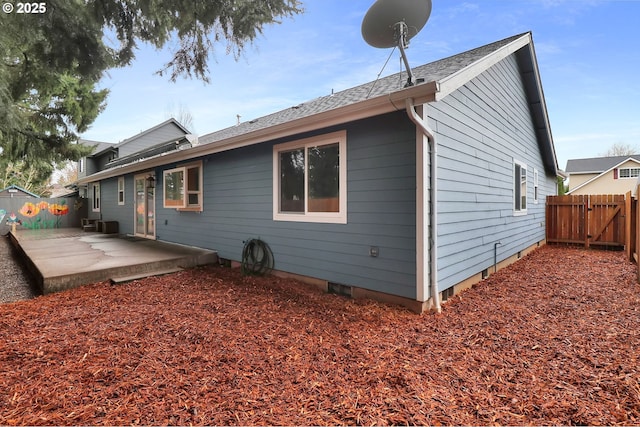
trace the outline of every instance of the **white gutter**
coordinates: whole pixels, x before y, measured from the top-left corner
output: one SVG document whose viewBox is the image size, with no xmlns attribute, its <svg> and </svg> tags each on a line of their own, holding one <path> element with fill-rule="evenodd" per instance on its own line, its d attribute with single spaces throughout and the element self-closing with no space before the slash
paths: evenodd
<svg viewBox="0 0 640 427">
<path fill-rule="evenodd" d="M 425 120 L 419 116 L 415 110 L 414 98 L 406 98 L 406 110 L 409 117 L 412 121 L 428 139 L 430 146 L 430 210 L 429 208 L 431 231 L 429 234 L 430 272 L 430 291 L 432 302 L 432 309 L 439 313 L 441 312 L 441 308 L 439 294 L 437 286 L 437 188 L 437 145 L 433 131 L 431 130 Z M 427 225 L 423 223 L 423 228 Z"/>
<path fill-rule="evenodd" d="M 171 152 L 152 158 L 143 159 L 138 162 L 98 172 L 78 180 L 79 185 L 136 172 L 142 171 L 171 163 L 183 162 L 195 158 L 261 143 L 302 133 L 391 112 L 398 111 L 396 105 L 404 102 L 407 97 L 411 97 L 418 103 L 434 101 L 437 85 L 434 81 L 413 86 L 397 91 L 314 114 L 310 114 L 301 118 L 266 127 L 247 133 L 216 141 L 208 141 L 208 135 L 199 136 L 199 144 L 189 149 Z"/>
</svg>

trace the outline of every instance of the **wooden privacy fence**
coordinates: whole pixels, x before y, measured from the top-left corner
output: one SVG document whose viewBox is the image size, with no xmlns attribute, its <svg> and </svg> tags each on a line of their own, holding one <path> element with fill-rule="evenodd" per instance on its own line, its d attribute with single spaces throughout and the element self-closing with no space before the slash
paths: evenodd
<svg viewBox="0 0 640 427">
<path fill-rule="evenodd" d="M 0 197 L 0 235 L 5 235 L 10 230 L 12 221 L 18 224 L 18 229 L 27 229 L 38 230 L 55 228 L 80 227 L 80 219 L 87 216 L 87 200 L 80 198 L 40 198 L 19 196 L 17 197 Z"/>
<path fill-rule="evenodd" d="M 631 191 L 623 195 L 580 195 L 548 196 L 546 206 L 546 237 L 548 243 L 580 244 L 588 248 L 592 246 L 619 247 L 624 249 L 628 258 L 638 264 L 637 275 L 637 280 L 640 284 L 640 263 L 638 259 L 638 248 L 640 248 L 640 212 L 638 199 L 633 197 Z M 636 189 L 636 194 L 640 196 L 640 185 Z"/>
<path fill-rule="evenodd" d="M 627 195 L 578 195 L 548 196 L 546 207 L 546 237 L 548 243 L 580 244 L 586 247 L 596 246 L 632 248 L 632 232 L 634 228 L 631 224 L 633 201 L 630 191 Z"/>
</svg>

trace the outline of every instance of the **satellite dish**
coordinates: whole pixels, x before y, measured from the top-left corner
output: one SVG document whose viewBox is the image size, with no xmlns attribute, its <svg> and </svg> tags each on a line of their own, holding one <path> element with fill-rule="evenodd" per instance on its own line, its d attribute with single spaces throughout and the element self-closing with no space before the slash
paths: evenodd
<svg viewBox="0 0 640 427">
<path fill-rule="evenodd" d="M 404 51 L 408 46 L 410 39 L 417 35 L 427 22 L 431 13 L 432 7 L 432 0 L 377 0 L 369 9 L 363 20 L 361 29 L 364 40 L 370 45 L 377 48 L 384 48 L 399 47 L 403 59 L 409 75 L 407 86 L 412 86 L 415 82 Z"/>
</svg>

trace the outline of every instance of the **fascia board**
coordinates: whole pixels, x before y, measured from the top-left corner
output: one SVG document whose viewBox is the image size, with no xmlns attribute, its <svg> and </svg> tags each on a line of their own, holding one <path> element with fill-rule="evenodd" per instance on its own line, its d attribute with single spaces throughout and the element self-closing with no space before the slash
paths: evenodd
<svg viewBox="0 0 640 427">
<path fill-rule="evenodd" d="M 446 77 L 438 81 L 438 90 L 436 100 L 440 100 L 453 92 L 494 65 L 511 55 L 523 47 L 531 43 L 532 39 L 530 33 L 528 33 L 515 40 L 490 54 Z"/>
<path fill-rule="evenodd" d="M 373 98 L 302 118 L 223 140 L 200 145 L 187 149 L 141 160 L 137 162 L 106 170 L 79 179 L 78 183 L 83 184 L 161 166 L 170 163 L 181 162 L 199 157 L 279 139 L 319 129 L 346 123 L 395 111 L 404 111 L 406 98 L 413 98 L 415 106 L 435 101 L 437 86 L 435 82 L 428 82 Z"/>
<path fill-rule="evenodd" d="M 586 171 L 572 172 L 568 172 L 566 173 L 570 176 L 575 175 L 596 174 L 600 174 L 603 172 L 600 170 L 595 170 L 593 171 Z"/>
</svg>

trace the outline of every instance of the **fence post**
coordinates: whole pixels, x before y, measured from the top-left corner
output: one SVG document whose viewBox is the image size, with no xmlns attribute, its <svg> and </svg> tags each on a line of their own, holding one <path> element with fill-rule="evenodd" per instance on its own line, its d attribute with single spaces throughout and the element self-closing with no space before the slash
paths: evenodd
<svg viewBox="0 0 640 427">
<path fill-rule="evenodd" d="M 631 216 L 632 196 L 632 192 L 630 191 L 625 194 L 625 233 L 624 240 L 625 248 L 627 259 L 632 260 L 632 256 L 633 252 L 632 250 L 631 229 Z"/>
<path fill-rule="evenodd" d="M 545 238 L 546 242 L 549 242 L 551 235 L 551 217 L 549 199 L 552 196 L 546 196 L 545 201 Z"/>
<path fill-rule="evenodd" d="M 588 195 L 585 196 L 584 215 L 584 219 L 585 241 L 585 249 L 589 249 L 590 245 L 590 234 L 589 223 L 591 207 L 591 197 Z"/>
<path fill-rule="evenodd" d="M 635 223 L 635 237 L 634 235 L 635 243 L 635 249 L 637 269 L 637 282 L 640 283 L 640 257 L 638 253 L 640 252 L 640 191 L 640 183 L 636 188 L 636 200 L 635 219 L 634 217 Z"/>
</svg>

